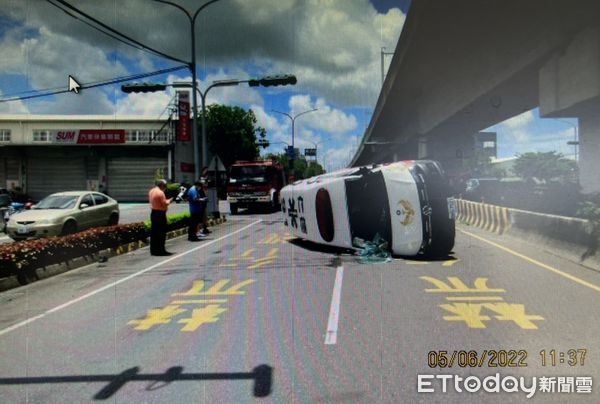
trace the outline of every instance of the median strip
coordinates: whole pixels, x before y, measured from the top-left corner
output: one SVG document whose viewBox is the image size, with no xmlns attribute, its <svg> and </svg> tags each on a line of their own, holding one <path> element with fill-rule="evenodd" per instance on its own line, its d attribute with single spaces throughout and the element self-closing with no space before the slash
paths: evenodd
<svg viewBox="0 0 600 404">
<path fill-rule="evenodd" d="M 87 265 L 99 259 L 104 260 L 113 256 L 128 253 L 147 246 L 147 239 L 150 231 L 149 224 L 139 223 L 95 228 L 71 235 L 46 239 L 28 240 L 0 246 L 0 291 L 7 290 Z M 188 214 L 178 214 L 169 216 L 170 221 L 169 226 L 173 229 L 166 234 L 169 239 L 187 234 L 187 224 Z M 226 221 L 225 216 L 209 219 L 208 226 L 214 226 Z"/>
</svg>

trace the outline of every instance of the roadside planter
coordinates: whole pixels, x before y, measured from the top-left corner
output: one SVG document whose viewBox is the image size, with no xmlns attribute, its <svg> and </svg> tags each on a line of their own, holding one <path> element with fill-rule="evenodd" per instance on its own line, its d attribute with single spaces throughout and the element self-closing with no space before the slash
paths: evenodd
<svg viewBox="0 0 600 404">
<path fill-rule="evenodd" d="M 0 245 L 0 278 L 16 276 L 20 284 L 27 284 L 29 280 L 37 278 L 36 269 L 50 266 L 56 264 L 66 263 L 77 258 L 88 257 L 108 249 L 117 250 L 121 246 L 136 242 L 145 242 L 150 234 L 150 222 L 143 222 L 94 228 L 70 235 L 21 241 L 8 244 Z M 189 218 L 189 213 L 168 215 L 168 232 L 187 227 Z"/>
</svg>

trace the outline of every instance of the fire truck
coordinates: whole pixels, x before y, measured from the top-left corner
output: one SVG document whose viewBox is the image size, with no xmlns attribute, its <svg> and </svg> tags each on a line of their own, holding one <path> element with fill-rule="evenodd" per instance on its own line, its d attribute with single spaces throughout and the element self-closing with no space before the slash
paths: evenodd
<svg viewBox="0 0 600 404">
<path fill-rule="evenodd" d="M 238 208 L 246 208 L 250 209 L 258 207 L 268 208 L 271 212 L 279 210 L 279 205 L 280 191 L 285 185 L 285 179 L 284 170 L 282 165 L 272 160 L 258 160 L 256 161 L 237 161 L 231 166 L 227 188 L 227 197 L 232 215 L 238 214 Z"/>
</svg>

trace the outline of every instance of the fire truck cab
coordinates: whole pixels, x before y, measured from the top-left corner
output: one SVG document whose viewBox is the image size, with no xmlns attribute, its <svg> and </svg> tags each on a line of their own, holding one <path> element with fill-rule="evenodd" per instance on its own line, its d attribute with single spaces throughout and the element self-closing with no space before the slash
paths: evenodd
<svg viewBox="0 0 600 404">
<path fill-rule="evenodd" d="M 227 187 L 227 197 L 232 215 L 238 214 L 238 208 L 246 208 L 250 209 L 258 207 L 268 208 L 271 211 L 277 211 L 279 207 L 280 190 L 285 186 L 285 182 L 283 166 L 272 160 L 259 160 L 257 161 L 237 161 L 230 167 L 229 179 Z"/>
</svg>

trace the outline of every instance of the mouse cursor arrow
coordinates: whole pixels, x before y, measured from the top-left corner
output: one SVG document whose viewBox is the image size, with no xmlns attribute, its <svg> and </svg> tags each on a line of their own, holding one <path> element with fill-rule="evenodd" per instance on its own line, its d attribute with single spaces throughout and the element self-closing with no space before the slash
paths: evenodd
<svg viewBox="0 0 600 404">
<path fill-rule="evenodd" d="M 79 89 L 81 86 L 70 74 L 68 77 L 69 84 L 68 85 L 68 90 L 73 92 L 77 94 L 79 93 Z"/>
</svg>

